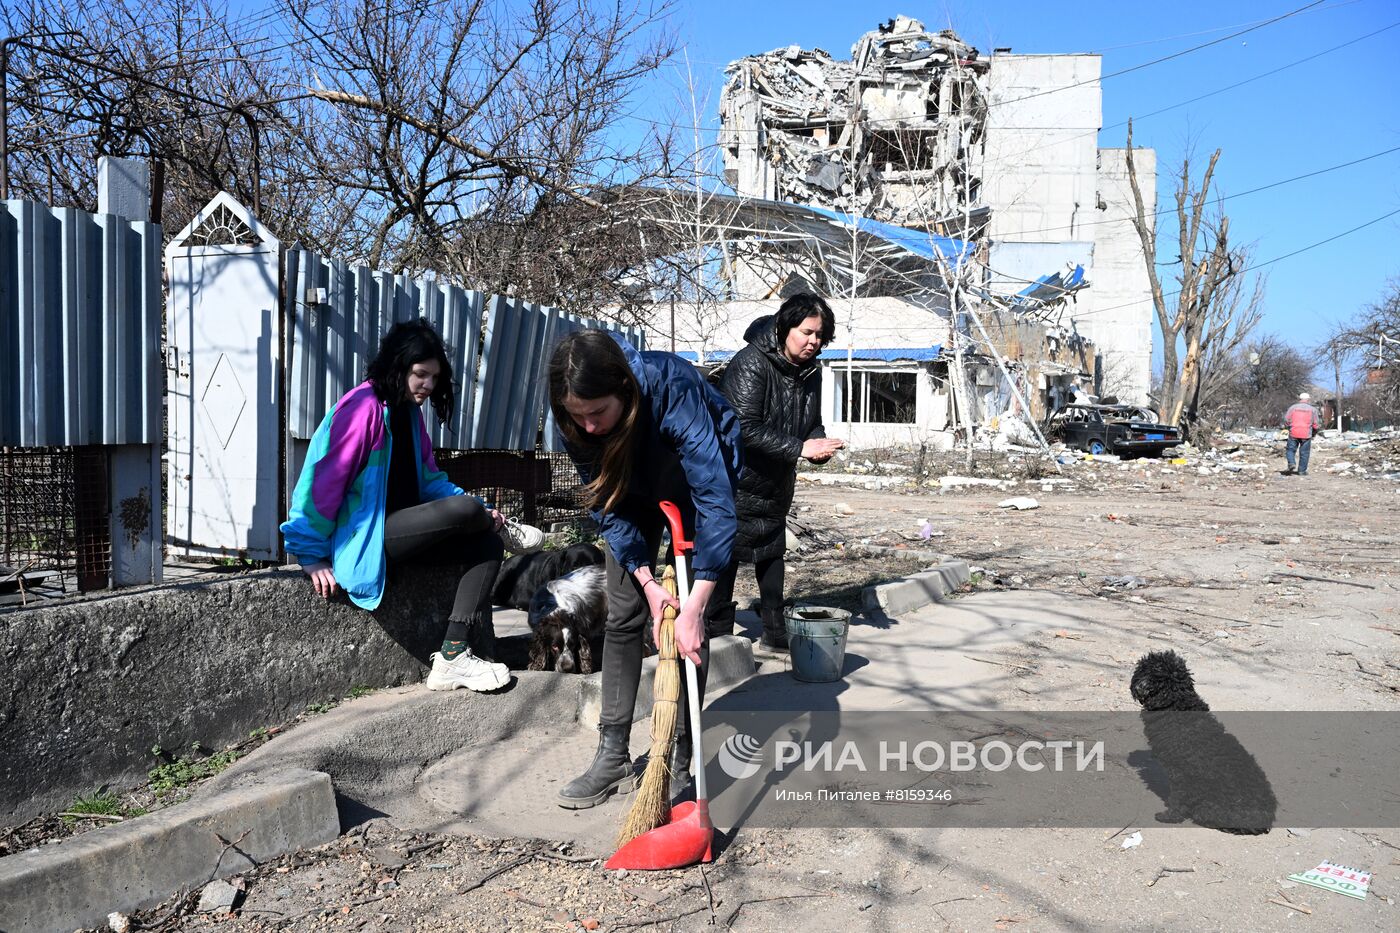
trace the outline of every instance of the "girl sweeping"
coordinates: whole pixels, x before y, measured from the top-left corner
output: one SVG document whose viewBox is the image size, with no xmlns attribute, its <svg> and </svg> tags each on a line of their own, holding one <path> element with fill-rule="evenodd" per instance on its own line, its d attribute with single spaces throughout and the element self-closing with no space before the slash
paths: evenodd
<svg viewBox="0 0 1400 933">
<path fill-rule="evenodd" d="M 665 521 L 657 503 L 668 500 L 677 503 L 694 529 L 693 586 L 674 623 L 677 651 L 697 664 L 702 696 L 709 652 L 702 618 L 717 577 L 729 566 L 735 533 L 734 486 L 740 467 L 740 428 L 733 410 L 690 364 L 669 353 L 638 351 L 621 339 L 598 329 L 570 333 L 556 347 L 549 366 L 549 400 L 565 446 L 583 478 L 587 505 L 607 544 L 606 569 L 608 608 L 602 664 L 602 707 L 599 745 L 592 765 L 559 793 L 558 804 L 573 809 L 593 807 L 619 789 L 626 794 L 632 781 L 629 739 L 641 671 L 644 627 L 649 619 L 656 631 L 665 605 L 677 605 L 652 572 Z M 670 772 L 679 777 L 690 773 L 689 717 L 682 718 L 672 749 Z"/>
<path fill-rule="evenodd" d="M 429 400 L 440 421 L 450 418 L 455 405 L 451 368 L 441 338 L 425 320 L 396 323 L 383 340 L 363 382 L 343 396 L 314 433 L 287 520 L 281 527 L 287 551 L 297 558 L 319 596 L 329 598 L 341 587 L 358 607 L 374 610 L 383 598 L 388 563 L 453 563 L 467 566 L 458 584 L 441 651 L 433 653 L 427 687 L 434 690 L 496 690 L 510 681 L 507 667 L 486 657 L 494 645 L 491 594 L 505 547 L 517 552 L 538 549 L 544 537 L 538 529 L 510 520 L 455 485 L 438 469 L 420 407 Z"/>
</svg>

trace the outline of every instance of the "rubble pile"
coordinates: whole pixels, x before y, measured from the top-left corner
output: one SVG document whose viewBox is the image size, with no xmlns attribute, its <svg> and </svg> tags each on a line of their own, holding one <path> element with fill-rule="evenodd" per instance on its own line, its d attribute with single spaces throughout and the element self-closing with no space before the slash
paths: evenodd
<svg viewBox="0 0 1400 933">
<path fill-rule="evenodd" d="M 831 208 L 903 226 L 929 229 L 974 207 L 978 181 L 972 174 L 973 150 L 983 137 L 986 117 L 985 76 L 989 62 L 950 30 L 929 33 L 920 21 L 900 15 L 856 41 L 850 61 L 836 61 L 827 51 L 792 46 L 731 62 L 720 106 L 726 181 L 737 190 L 748 195 Z"/>
</svg>

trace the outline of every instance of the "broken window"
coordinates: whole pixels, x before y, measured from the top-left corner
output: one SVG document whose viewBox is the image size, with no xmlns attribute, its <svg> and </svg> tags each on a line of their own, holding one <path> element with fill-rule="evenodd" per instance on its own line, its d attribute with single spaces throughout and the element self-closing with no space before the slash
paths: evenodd
<svg viewBox="0 0 1400 933">
<path fill-rule="evenodd" d="M 917 373 L 909 371 L 881 370 L 854 370 L 849 373 L 843 368 L 834 368 L 834 393 L 838 417 L 842 420 L 860 423 L 915 424 L 916 418 Z"/>
<path fill-rule="evenodd" d="M 908 129 L 889 129 L 869 133 L 869 158 L 872 165 L 881 170 L 903 171 L 935 167 L 935 143 L 929 131 Z"/>
</svg>

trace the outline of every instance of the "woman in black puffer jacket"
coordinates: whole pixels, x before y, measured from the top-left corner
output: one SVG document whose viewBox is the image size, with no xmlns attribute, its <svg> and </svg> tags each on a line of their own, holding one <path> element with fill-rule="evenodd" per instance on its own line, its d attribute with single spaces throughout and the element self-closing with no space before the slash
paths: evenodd
<svg viewBox="0 0 1400 933">
<path fill-rule="evenodd" d="M 763 632 L 761 644 L 769 649 L 786 649 L 787 641 L 782 612 L 786 519 L 793 497 L 798 458 L 824 463 L 845 441 L 826 438 L 820 410 L 821 378 L 817 355 L 834 337 L 834 315 L 822 297 L 800 293 L 787 299 L 774 317 L 757 320 L 745 336 L 749 343 L 727 364 L 719 388 L 739 416 L 743 446 L 743 465 L 735 495 L 738 529 L 731 564 L 716 582 L 707 614 L 707 630 L 711 637 L 730 634 L 734 631 L 735 605 L 732 595 L 739 562 L 753 563 L 759 588 Z"/>
</svg>

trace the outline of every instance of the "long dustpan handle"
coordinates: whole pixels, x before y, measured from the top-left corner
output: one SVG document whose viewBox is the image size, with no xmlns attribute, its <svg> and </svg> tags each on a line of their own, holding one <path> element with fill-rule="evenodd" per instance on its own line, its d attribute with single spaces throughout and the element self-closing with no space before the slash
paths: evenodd
<svg viewBox="0 0 1400 933">
<path fill-rule="evenodd" d="M 688 707 L 691 727 L 692 757 L 691 770 L 695 786 L 697 800 L 707 800 L 703 750 L 701 732 L 700 705 L 697 669 L 693 661 L 687 656 L 685 662 Z M 686 559 L 682 553 L 676 552 L 675 557 L 680 601 L 683 607 L 688 599 L 689 592 Z"/>
<path fill-rule="evenodd" d="M 696 791 L 697 802 L 707 800 L 703 749 L 702 745 L 698 675 L 694 662 L 685 657 L 688 710 L 691 724 L 692 760 L 691 768 Z M 694 550 L 694 543 L 685 537 L 681 511 L 675 503 L 664 501 L 659 504 L 670 526 L 680 605 L 685 606 L 689 596 L 689 581 L 686 563 L 687 555 Z"/>
</svg>

